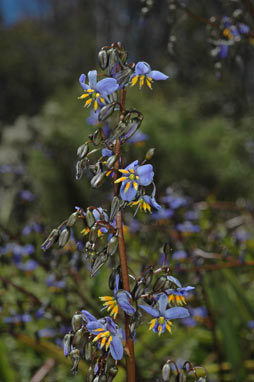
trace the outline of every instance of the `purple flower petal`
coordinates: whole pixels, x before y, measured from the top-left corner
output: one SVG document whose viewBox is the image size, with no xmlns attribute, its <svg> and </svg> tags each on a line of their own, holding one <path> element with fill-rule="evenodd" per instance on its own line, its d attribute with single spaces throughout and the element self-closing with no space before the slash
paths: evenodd
<svg viewBox="0 0 254 382">
<path fill-rule="evenodd" d="M 117 82 L 114 78 L 105 78 L 98 82 L 95 89 L 103 96 L 106 96 L 118 90 L 119 86 Z"/>
<path fill-rule="evenodd" d="M 168 302 L 168 297 L 167 295 L 163 293 L 160 297 L 158 301 L 159 309 L 160 314 L 163 316 L 164 316 Z"/>
<path fill-rule="evenodd" d="M 115 336 L 113 336 L 110 345 L 110 352 L 113 358 L 113 359 L 117 360 L 121 360 L 123 356 L 123 347 L 122 342 L 119 337 Z"/>
<path fill-rule="evenodd" d="M 238 23 L 238 28 L 241 34 L 248 34 L 250 30 L 249 26 L 243 23 Z"/>
<path fill-rule="evenodd" d="M 190 315 L 189 311 L 187 309 L 180 307 L 173 307 L 175 308 L 171 308 L 165 311 L 165 318 L 170 320 L 178 318 L 182 318 L 189 317 Z"/>
<path fill-rule="evenodd" d="M 135 74 L 138 75 L 144 75 L 151 71 L 151 68 L 149 64 L 145 62 L 138 62 L 135 67 Z"/>
<path fill-rule="evenodd" d="M 80 84 L 83 89 L 84 90 L 90 89 L 88 88 L 90 87 L 86 84 L 85 83 L 86 76 L 85 74 L 81 74 L 79 78 L 79 80 Z"/>
<path fill-rule="evenodd" d="M 219 55 L 221 59 L 225 59 L 227 57 L 228 53 L 228 47 L 229 49 L 228 45 L 224 44 L 219 46 L 221 47 L 220 48 Z"/>
<path fill-rule="evenodd" d="M 136 160 L 134 161 L 128 165 L 125 169 L 127 170 L 131 169 L 135 169 L 138 165 L 138 160 Z"/>
<path fill-rule="evenodd" d="M 84 317 L 85 319 L 88 323 L 92 321 L 96 321 L 96 319 L 92 314 L 85 310 L 82 310 L 81 313 Z"/>
<path fill-rule="evenodd" d="M 139 166 L 136 170 L 136 175 L 140 176 L 138 177 L 140 178 L 136 181 L 141 185 L 144 186 L 146 186 L 150 185 L 153 179 L 154 175 L 153 169 L 152 165 L 148 164 L 147 165 Z"/>
<path fill-rule="evenodd" d="M 139 305 L 139 307 L 146 311 L 149 314 L 156 318 L 160 316 L 159 311 L 149 306 L 143 305 Z"/>
<path fill-rule="evenodd" d="M 154 71 L 150 71 L 147 75 L 152 78 L 152 79 L 157 81 L 160 80 L 164 80 L 168 79 L 168 76 L 159 71 L 153 70 Z"/>
<path fill-rule="evenodd" d="M 102 151 L 102 155 L 105 157 L 109 157 L 113 155 L 113 152 L 110 150 L 106 148 L 103 148 Z"/>
<path fill-rule="evenodd" d="M 95 89 L 97 84 L 97 71 L 95 70 L 90 71 L 88 72 L 88 76 L 89 84 L 90 88 Z"/>
<path fill-rule="evenodd" d="M 128 190 L 125 193 L 125 188 L 128 181 L 126 179 L 124 182 L 123 180 L 120 190 L 120 195 L 122 199 L 122 200 L 131 202 L 130 201 L 134 200 L 135 196 L 136 196 L 137 192 L 132 183 L 131 181 L 131 184 Z"/>
</svg>

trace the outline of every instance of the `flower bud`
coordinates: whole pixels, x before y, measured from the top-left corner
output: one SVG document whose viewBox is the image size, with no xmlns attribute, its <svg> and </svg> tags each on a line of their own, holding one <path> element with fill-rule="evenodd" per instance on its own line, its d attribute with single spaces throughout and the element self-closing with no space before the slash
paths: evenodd
<svg viewBox="0 0 254 382">
<path fill-rule="evenodd" d="M 106 175 L 106 172 L 101 172 L 99 173 L 92 178 L 90 182 L 92 188 L 99 188 L 102 184 Z"/>
<path fill-rule="evenodd" d="M 78 214 L 79 213 L 75 212 L 73 213 L 69 216 L 69 217 L 67 221 L 66 226 L 70 228 L 71 227 L 75 224 L 78 218 Z"/>
<path fill-rule="evenodd" d="M 181 369 L 179 373 L 179 382 L 186 382 L 187 378 L 185 370 Z"/>
<path fill-rule="evenodd" d="M 118 155 L 113 155 L 109 157 L 106 163 L 106 165 L 107 169 L 111 169 L 117 160 L 118 159 Z"/>
<path fill-rule="evenodd" d="M 147 160 L 150 160 L 154 155 L 155 151 L 155 148 L 150 148 L 147 152 L 145 156 L 146 161 Z"/>
<path fill-rule="evenodd" d="M 102 251 L 97 257 L 95 260 L 90 273 L 92 278 L 98 271 L 106 262 L 108 258 L 108 254 L 107 254 Z"/>
<path fill-rule="evenodd" d="M 170 370 L 170 365 L 167 361 L 167 363 L 165 363 L 162 369 L 162 377 L 163 381 L 168 382 L 170 379 L 170 374 L 171 368 Z"/>
<path fill-rule="evenodd" d="M 116 251 L 118 247 L 118 238 L 115 236 L 113 236 L 109 241 L 107 247 L 107 253 L 109 256 L 113 256 Z"/>
<path fill-rule="evenodd" d="M 132 75 L 133 71 L 128 67 L 125 68 L 116 73 L 115 78 L 117 82 L 120 86 L 124 86 L 129 83 L 131 75 Z"/>
<path fill-rule="evenodd" d="M 121 201 L 119 197 L 118 196 L 114 196 L 111 203 L 110 218 L 109 218 L 111 222 L 113 220 L 119 210 L 121 205 Z"/>
<path fill-rule="evenodd" d="M 74 332 L 81 328 L 81 327 L 83 323 L 82 315 L 78 313 L 75 313 L 72 318 L 72 323 L 71 321 L 72 327 L 72 329 Z"/>
<path fill-rule="evenodd" d="M 70 354 L 70 355 L 72 362 L 73 365 L 71 370 L 75 376 L 76 373 L 77 375 L 79 360 L 80 362 L 80 351 L 77 349 L 73 349 Z"/>
<path fill-rule="evenodd" d="M 81 159 L 83 159 L 87 154 L 89 150 L 89 147 L 87 143 L 84 143 L 84 144 L 78 147 L 77 152 L 77 156 Z"/>
<path fill-rule="evenodd" d="M 80 328 L 79 331 L 78 329 L 74 335 L 73 342 L 73 346 L 74 346 L 80 350 L 80 352 L 83 352 L 84 347 L 87 341 L 87 339 L 86 332 L 84 328 Z"/>
<path fill-rule="evenodd" d="M 99 65 L 102 70 L 106 69 L 108 65 L 108 56 L 107 51 L 106 51 L 102 49 L 99 53 L 98 56 Z"/>
<path fill-rule="evenodd" d="M 60 247 L 64 247 L 68 241 L 70 236 L 70 232 L 69 229 L 65 228 L 67 229 L 63 229 L 60 234 L 59 238 L 58 243 Z"/>
<path fill-rule="evenodd" d="M 115 71 L 115 64 L 118 63 L 118 54 L 115 49 L 111 49 L 109 50 L 108 51 L 109 56 L 108 67 L 109 75 L 111 75 L 113 71 L 114 69 Z"/>
<path fill-rule="evenodd" d="M 108 118 L 110 117 L 110 116 L 113 112 L 116 105 L 114 104 L 116 103 L 111 103 L 109 104 L 108 104 L 103 107 L 102 108 L 99 113 L 98 118 L 99 121 L 104 121 Z"/>
<path fill-rule="evenodd" d="M 58 229 L 53 229 L 47 239 L 45 240 L 41 246 L 41 248 L 44 252 L 45 251 L 51 247 L 57 240 L 59 236 L 60 232 Z"/>
<path fill-rule="evenodd" d="M 98 235 L 98 231 L 97 227 L 92 227 L 89 233 L 89 241 L 93 243 L 95 243 L 95 242 L 97 239 Z"/>
<path fill-rule="evenodd" d="M 124 142 L 128 140 L 129 138 L 133 136 L 140 126 L 142 121 L 142 119 L 136 118 L 132 118 L 127 125 L 127 128 L 125 132 L 125 136 L 124 136 L 122 141 Z"/>
<path fill-rule="evenodd" d="M 93 214 L 91 210 L 87 209 L 86 216 L 85 216 L 88 227 L 90 228 L 94 225 L 95 221 L 94 215 Z"/>
<path fill-rule="evenodd" d="M 160 276 L 156 281 L 153 288 L 154 292 L 156 292 L 161 291 L 165 289 L 165 286 L 167 281 L 167 277 L 165 276 Z"/>
</svg>

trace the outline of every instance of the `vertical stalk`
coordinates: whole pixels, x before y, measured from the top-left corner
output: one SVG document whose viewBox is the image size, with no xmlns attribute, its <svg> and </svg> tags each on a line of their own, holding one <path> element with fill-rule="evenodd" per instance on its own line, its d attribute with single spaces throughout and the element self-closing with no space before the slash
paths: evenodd
<svg viewBox="0 0 254 382">
<path fill-rule="evenodd" d="M 123 287 L 126 291 L 130 292 L 127 257 L 124 236 L 123 231 L 122 212 L 121 210 L 117 213 L 116 220 L 116 224 L 118 231 L 118 236 L 119 244 L 118 242 L 120 264 L 122 277 Z M 129 382 L 135 382 L 135 364 L 134 345 L 133 341 L 130 336 L 129 323 L 129 316 L 125 314 L 125 325 L 126 345 L 129 354 L 126 358 L 127 380 Z M 121 110 L 119 116 L 119 121 L 121 116 L 121 115 L 125 108 L 125 104 L 126 90 L 120 90 L 120 98 Z M 120 154 L 121 144 L 118 138 L 115 145 L 114 151 L 120 158 Z M 114 183 L 114 194 L 117 195 L 119 194 L 119 185 Z M 119 159 L 115 165 L 115 170 L 119 169 L 120 164 Z M 116 180 L 118 176 L 117 171 L 115 171 L 114 176 L 114 180 Z"/>
</svg>

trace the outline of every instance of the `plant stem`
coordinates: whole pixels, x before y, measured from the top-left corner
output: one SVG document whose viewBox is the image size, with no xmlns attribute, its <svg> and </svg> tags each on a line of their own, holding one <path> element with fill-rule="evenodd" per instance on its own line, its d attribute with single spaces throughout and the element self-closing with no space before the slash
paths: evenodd
<svg viewBox="0 0 254 382">
<path fill-rule="evenodd" d="M 118 231 L 118 236 L 119 244 L 118 242 L 120 264 L 121 268 L 122 279 L 123 285 L 124 290 L 130 292 L 129 278 L 128 274 L 128 270 L 127 257 L 125 244 L 123 231 L 122 212 L 121 210 L 117 212 L 116 220 L 116 224 Z M 125 314 L 125 326 L 126 344 L 127 350 L 129 354 L 126 358 L 127 380 L 129 382 L 135 382 L 135 365 L 134 344 L 132 338 L 130 337 L 129 320 L 129 316 Z M 121 110 L 119 116 L 119 121 L 121 116 L 121 115 L 125 108 L 125 100 L 126 92 L 124 89 L 120 91 L 120 98 Z M 118 138 L 115 145 L 114 151 L 120 158 L 120 154 L 121 144 Z M 114 194 L 117 195 L 119 194 L 119 186 L 116 184 L 114 184 Z M 115 165 L 115 170 L 118 170 L 120 165 L 119 159 Z M 114 180 L 116 180 L 118 176 L 117 171 L 115 171 Z"/>
</svg>

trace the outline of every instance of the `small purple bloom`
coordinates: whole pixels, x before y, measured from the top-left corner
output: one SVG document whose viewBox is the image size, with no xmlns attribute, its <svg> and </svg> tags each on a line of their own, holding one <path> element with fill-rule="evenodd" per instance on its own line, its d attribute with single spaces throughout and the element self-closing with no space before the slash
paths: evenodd
<svg viewBox="0 0 254 382">
<path fill-rule="evenodd" d="M 152 165 L 148 164 L 139 166 L 137 160 L 130 164 L 124 169 L 119 170 L 123 175 L 122 177 L 117 179 L 114 183 L 118 183 L 122 182 L 120 190 L 121 199 L 127 201 L 132 201 L 136 196 L 139 186 L 147 186 L 151 184 L 153 180 L 154 174 Z"/>
<path fill-rule="evenodd" d="M 114 78 L 105 78 L 97 82 L 97 70 L 92 70 L 94 71 L 89 71 L 88 76 L 88 84 L 85 83 L 86 78 L 85 74 L 82 74 L 79 79 L 80 84 L 84 91 L 84 94 L 78 99 L 86 99 L 85 107 L 89 107 L 93 103 L 95 113 L 99 107 L 101 107 L 106 104 L 108 100 L 107 97 L 110 94 L 118 90 L 119 86 L 117 82 Z"/>
<path fill-rule="evenodd" d="M 195 225 L 188 221 L 183 222 L 185 223 L 180 223 L 176 225 L 177 230 L 181 232 L 190 233 L 195 233 L 200 232 L 200 227 L 199 225 Z"/>
<path fill-rule="evenodd" d="M 164 80 L 168 79 L 168 76 L 163 73 L 159 71 L 153 70 L 151 70 L 151 66 L 148 63 L 144 62 L 138 62 L 135 67 L 135 70 L 131 78 L 131 86 L 134 86 L 138 81 L 139 79 L 139 84 L 140 88 L 142 87 L 145 81 L 146 81 L 147 86 L 151 89 L 151 84 L 153 81 Z"/>
<path fill-rule="evenodd" d="M 178 318 L 184 318 L 190 315 L 187 309 L 181 307 L 177 307 L 166 309 L 168 302 L 168 296 L 164 294 L 160 294 L 158 302 L 158 309 L 153 308 L 149 306 L 143 305 L 138 306 L 154 317 L 155 318 L 151 320 L 149 330 L 153 329 L 152 330 L 160 335 L 162 333 L 167 329 L 171 334 L 171 329 L 172 323 L 170 320 Z"/>
</svg>

